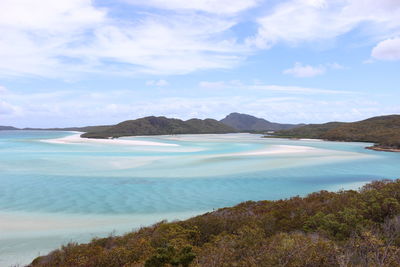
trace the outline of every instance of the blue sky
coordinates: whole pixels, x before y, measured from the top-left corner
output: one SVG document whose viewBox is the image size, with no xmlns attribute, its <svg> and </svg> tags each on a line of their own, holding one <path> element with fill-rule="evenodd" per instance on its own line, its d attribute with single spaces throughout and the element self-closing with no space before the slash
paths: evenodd
<svg viewBox="0 0 400 267">
<path fill-rule="evenodd" d="M 315 123 L 331 121 L 354 121 L 377 115 L 400 113 L 400 2 L 396 0 L 289 0 L 285 1 L 261 0 L 118 0 L 112 1 L 54 0 L 1 0 L 0 5 L 0 125 L 12 125 L 20 127 L 55 127 L 109 124 L 150 115 L 160 115 L 185 119 L 195 117 L 220 119 L 232 111 L 251 114 L 281 123 Z"/>
</svg>

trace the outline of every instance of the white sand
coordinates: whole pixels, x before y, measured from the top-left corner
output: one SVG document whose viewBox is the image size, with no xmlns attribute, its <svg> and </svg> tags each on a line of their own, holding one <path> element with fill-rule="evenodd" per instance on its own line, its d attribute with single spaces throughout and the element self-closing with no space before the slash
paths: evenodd
<svg viewBox="0 0 400 267">
<path fill-rule="evenodd" d="M 304 153 L 317 152 L 321 152 L 324 150 L 311 147 L 303 146 L 278 145 L 272 145 L 274 146 L 269 146 L 264 149 L 260 150 L 256 150 L 242 153 L 235 153 L 231 155 L 234 156 L 247 156 L 252 155 L 250 156 L 257 155 L 266 155 L 283 154 Z"/>
<path fill-rule="evenodd" d="M 43 142 L 55 144 L 88 144 L 86 143 L 101 144 L 125 145 L 136 146 L 162 146 L 175 147 L 180 145 L 166 143 L 149 141 L 137 140 L 129 139 L 131 140 L 119 139 L 102 139 L 82 138 L 80 137 L 81 133 L 77 134 L 61 138 L 54 139 L 50 139 L 40 140 Z"/>
</svg>

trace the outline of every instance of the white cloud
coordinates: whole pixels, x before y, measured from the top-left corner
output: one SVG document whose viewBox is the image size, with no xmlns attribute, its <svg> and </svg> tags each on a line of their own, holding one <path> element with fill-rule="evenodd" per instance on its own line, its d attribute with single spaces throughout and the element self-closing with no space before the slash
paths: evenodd
<svg viewBox="0 0 400 267">
<path fill-rule="evenodd" d="M 202 81 L 199 83 L 199 87 L 205 88 L 218 89 L 226 88 L 227 86 L 225 82 L 223 81 L 209 82 L 211 81 Z"/>
<path fill-rule="evenodd" d="M 300 62 L 296 62 L 292 68 L 287 69 L 282 72 L 286 74 L 292 75 L 296 77 L 312 77 L 324 74 L 326 70 L 327 69 L 323 66 L 318 66 L 304 65 Z"/>
<path fill-rule="evenodd" d="M 11 116 L 15 118 L 15 117 L 19 116 L 20 113 L 22 109 L 21 107 L 14 105 L 0 99 L 0 118 L 4 119 L 6 116 L 9 117 Z"/>
<path fill-rule="evenodd" d="M 305 95 L 310 94 L 338 94 L 336 95 L 345 94 L 357 94 L 356 92 L 339 90 L 331 90 L 316 88 L 314 88 L 295 86 L 271 85 L 253 85 L 255 86 L 250 86 L 247 88 L 252 89 L 271 91 L 286 93 L 295 94 Z"/>
<path fill-rule="evenodd" d="M 209 89 L 215 89 L 234 88 L 243 88 L 244 85 L 243 85 L 241 81 L 237 80 L 232 80 L 227 82 L 225 81 L 201 81 L 198 85 L 199 87 Z"/>
<path fill-rule="evenodd" d="M 259 82 L 252 84 L 245 84 L 240 81 L 236 80 L 230 81 L 203 81 L 199 83 L 199 87 L 210 89 L 233 89 L 242 90 L 242 94 L 244 90 L 262 90 L 272 92 L 276 92 L 290 94 L 306 95 L 313 94 L 319 95 L 328 94 L 334 95 L 349 94 L 357 94 L 356 92 L 339 90 L 330 90 L 318 88 L 313 88 L 297 86 L 279 85 L 264 84 Z"/>
<path fill-rule="evenodd" d="M 385 40 L 377 44 L 373 49 L 371 55 L 373 58 L 383 60 L 400 60 L 400 37 L 395 37 L 397 38 L 393 38 Z"/>
<path fill-rule="evenodd" d="M 308 97 L 307 93 L 317 94 L 317 89 L 296 87 L 290 87 L 271 85 L 259 85 L 249 89 L 256 90 L 264 90 L 268 92 L 279 92 L 278 96 L 268 96 L 261 94 L 245 93 L 241 95 L 228 97 L 224 96 L 216 97 L 211 96 L 194 98 L 188 97 L 167 97 L 155 99 L 139 100 L 133 91 L 98 92 L 94 93 L 71 91 L 63 91 L 54 93 L 8 94 L 7 98 L 0 101 L 0 111 L 1 125 L 12 125 L 20 127 L 53 127 L 78 126 L 117 123 L 124 120 L 153 115 L 189 119 L 193 117 L 204 118 L 209 117 L 219 119 L 234 111 L 237 111 L 263 117 L 272 121 L 283 122 L 323 122 L 335 120 L 352 121 L 386 113 L 386 114 L 400 112 L 398 105 L 383 105 L 374 101 L 365 101 L 361 95 L 350 98 L 346 96 L 340 97 L 319 99 Z M 287 92 L 288 96 L 282 96 L 281 92 Z M 293 96 L 293 92 L 300 93 Z"/>
<path fill-rule="evenodd" d="M 152 80 L 146 81 L 146 85 L 149 86 L 155 86 L 160 87 L 167 86 L 169 83 L 165 80 L 162 79 L 158 80 Z"/>
<path fill-rule="evenodd" d="M 176 10 L 189 10 L 202 11 L 210 13 L 221 14 L 232 14 L 237 13 L 252 7 L 256 6 L 259 1 L 257 0 L 171 0 L 167 1 L 163 0 L 125 0 L 123 1 L 135 5 L 146 6 L 150 6 L 163 9 Z"/>
<path fill-rule="evenodd" d="M 262 0 L 173 0 L 169 1 L 155 0 L 123 0 L 139 7 L 137 12 L 133 11 L 129 17 L 114 17 L 116 6 L 103 7 L 95 6 L 96 2 L 89 0 L 45 0 L 41 1 L 21 0 L 1 0 L 0 5 L 0 76 L 13 75 L 32 75 L 60 77 L 82 73 L 100 73 L 129 75 L 150 74 L 160 75 L 181 74 L 210 69 L 226 69 L 235 67 L 258 48 L 267 48 L 279 42 L 294 44 L 302 42 L 334 38 L 359 28 L 364 29 L 362 33 L 373 37 L 376 42 L 392 38 L 400 34 L 400 6 L 398 0 L 339 0 L 335 1 L 313 0 L 297 0 L 279 1 L 275 6 L 268 2 L 261 5 Z M 259 5 L 260 9 L 253 15 L 264 14 L 261 18 L 254 18 L 259 24 L 257 35 L 249 37 L 234 27 L 250 17 L 242 16 L 242 12 Z M 385 43 L 381 42 L 373 53 L 378 58 L 382 54 L 379 50 Z M 154 7 L 143 12 L 142 7 Z M 247 40 L 243 45 L 242 38 Z"/>
<path fill-rule="evenodd" d="M 285 74 L 291 75 L 295 77 L 299 77 L 301 78 L 308 77 L 312 77 L 324 74 L 328 69 L 341 69 L 345 68 L 341 65 L 337 63 L 329 63 L 321 65 L 316 66 L 308 65 L 304 65 L 304 64 L 300 62 L 296 62 L 293 67 L 285 70 L 282 72 Z"/>
<path fill-rule="evenodd" d="M 335 62 L 336 63 L 328 63 L 324 65 L 331 69 L 339 70 L 342 69 L 346 69 L 346 67 L 342 65 Z"/>
<path fill-rule="evenodd" d="M 384 36 L 392 35 L 400 32 L 400 4 L 398 0 L 339 0 L 333 1 L 329 0 L 291 0 L 279 2 L 273 10 L 257 20 L 259 24 L 258 33 L 246 41 L 250 44 L 260 48 L 267 48 L 272 46 L 278 42 L 283 42 L 291 44 L 297 44 L 301 42 L 307 42 L 332 39 L 361 27 L 363 33 L 376 39 L 380 39 Z"/>
<path fill-rule="evenodd" d="M 0 85 L 0 96 L 7 93 L 8 91 L 6 87 Z"/>
<path fill-rule="evenodd" d="M 57 72 L 65 71 L 69 70 L 58 57 L 64 56 L 63 51 L 75 42 L 82 41 L 82 37 L 86 31 L 98 26 L 105 21 L 105 13 L 101 10 L 97 9 L 93 7 L 90 0 L 61 0 L 57 1 L 45 0 L 38 2 L 34 2 L 27 0 L 21 0 L 17 1 L 9 0 L 0 1 L 0 30 L 2 34 L 0 36 L 0 74 L 13 75 L 53 75 Z"/>
<path fill-rule="evenodd" d="M 136 74 L 140 73 L 161 74 L 181 74 L 204 69 L 232 68 L 250 51 L 245 47 L 238 44 L 234 37 L 227 35 L 231 28 L 238 23 L 235 16 L 223 17 L 207 14 L 194 14 L 190 12 L 173 12 L 168 14 L 142 13 L 134 13 L 129 19 L 114 18 L 107 9 L 94 6 L 93 1 L 87 0 L 61 0 L 55 1 L 47 0 L 35 2 L 28 0 L 5 0 L 0 2 L 0 75 L 23 75 L 64 76 L 73 73 L 97 72 L 115 74 Z M 240 4 L 237 4 L 237 11 L 241 11 Z"/>
</svg>

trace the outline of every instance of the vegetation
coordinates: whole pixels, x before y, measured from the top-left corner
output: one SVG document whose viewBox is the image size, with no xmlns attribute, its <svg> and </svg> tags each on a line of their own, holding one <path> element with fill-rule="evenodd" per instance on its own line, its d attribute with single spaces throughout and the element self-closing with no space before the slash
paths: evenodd
<svg viewBox="0 0 400 267">
<path fill-rule="evenodd" d="M 400 149 L 400 115 L 390 115 L 386 116 L 374 117 L 365 120 L 351 123 L 347 123 L 333 122 L 325 124 L 317 124 L 307 125 L 299 128 L 288 130 L 280 131 L 275 134 L 275 137 L 313 138 L 317 138 L 335 141 L 353 141 L 370 142 L 375 143 L 377 147 L 392 149 Z"/>
<path fill-rule="evenodd" d="M 207 119 L 203 120 L 197 119 L 193 119 L 185 121 L 178 119 L 172 119 L 164 117 L 156 117 L 152 116 L 134 120 L 125 121 L 101 131 L 95 131 L 86 133 L 80 136 L 87 138 L 115 138 L 125 136 L 152 135 L 188 134 L 224 133 L 229 133 L 236 132 L 236 130 L 222 123 L 212 119 Z"/>
<path fill-rule="evenodd" d="M 237 113 L 231 113 L 219 122 L 221 122 L 239 131 L 253 131 L 257 132 L 262 131 L 274 131 L 293 128 L 298 127 L 303 125 L 283 124 L 270 122 L 264 119 L 255 117 L 250 115 Z"/>
<path fill-rule="evenodd" d="M 162 222 L 122 236 L 114 236 L 96 239 L 87 244 L 69 244 L 44 256 L 38 257 L 31 263 L 31 267 L 57 266 L 62 267 L 123 267 L 143 266 L 147 267 L 178 266 L 250 266 L 291 266 L 400 266 L 400 180 L 393 181 L 385 180 L 370 183 L 358 191 L 341 191 L 336 193 L 324 191 L 313 193 L 305 197 L 294 197 L 285 200 L 273 201 L 246 202 L 231 208 L 225 208 L 183 221 L 169 223 Z"/>
<path fill-rule="evenodd" d="M 274 134 L 274 136 L 279 137 L 300 138 L 313 138 L 315 139 L 322 138 L 323 135 L 330 130 L 345 124 L 346 123 L 338 122 L 328 122 L 330 123 L 320 124 L 311 124 L 300 127 L 294 129 L 286 130 L 279 131 Z"/>
</svg>

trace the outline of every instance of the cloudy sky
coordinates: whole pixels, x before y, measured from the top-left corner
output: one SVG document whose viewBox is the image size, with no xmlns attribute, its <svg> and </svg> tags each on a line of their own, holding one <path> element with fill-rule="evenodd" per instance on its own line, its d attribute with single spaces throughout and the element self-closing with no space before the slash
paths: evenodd
<svg viewBox="0 0 400 267">
<path fill-rule="evenodd" d="M 394 0 L 187 0 L 56 0 L 0 0 L 0 125 L 12 125 L 20 127 L 45 127 L 107 124 L 150 115 L 161 115 L 185 119 L 209 117 L 219 119 L 234 111 L 256 115 L 272 121 L 292 123 L 302 122 L 353 121 L 377 115 L 400 113 L 400 0 Z"/>
</svg>

